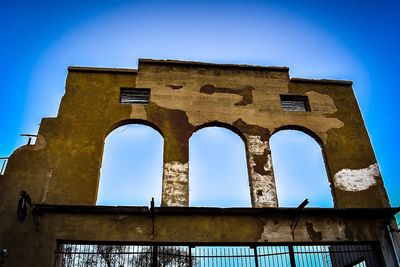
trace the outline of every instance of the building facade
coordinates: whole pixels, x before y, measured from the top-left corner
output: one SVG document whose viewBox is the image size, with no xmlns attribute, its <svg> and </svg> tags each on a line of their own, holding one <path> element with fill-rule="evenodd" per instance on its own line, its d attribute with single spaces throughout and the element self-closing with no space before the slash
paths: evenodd
<svg viewBox="0 0 400 267">
<path fill-rule="evenodd" d="M 65 252 L 75 244 L 89 245 L 87 252 L 97 244 L 119 244 L 150 247 L 153 257 L 161 246 L 189 247 L 190 254 L 195 247 L 245 246 L 251 250 L 252 266 L 264 266 L 259 255 L 262 249 L 283 246 L 290 266 L 299 266 L 299 253 L 296 249 L 313 245 L 326 248 L 331 266 L 354 266 L 363 262 L 368 266 L 396 266 L 396 253 L 397 239 L 393 217 L 398 210 L 390 207 L 377 162 L 350 82 L 345 81 L 290 78 L 288 68 L 204 63 L 180 61 L 140 59 L 138 69 L 121 69 L 69 67 L 65 94 L 62 99 L 57 117 L 42 119 L 35 143 L 20 147 L 10 156 L 4 172 L 0 177 L 0 246 L 8 250 L 8 256 L 3 258 L 5 266 L 72 266 L 78 264 L 73 261 L 66 263 Z M 164 138 L 162 197 L 161 207 L 110 207 L 96 206 L 105 137 L 119 126 L 133 123 L 146 124 L 157 130 Z M 188 159 L 189 139 L 194 132 L 208 126 L 225 127 L 237 133 L 245 143 L 252 208 L 201 208 L 189 207 L 189 184 Z M 287 208 L 279 206 L 268 138 L 273 134 L 286 128 L 302 131 L 314 138 L 322 149 L 335 208 Z M 35 204 L 34 209 L 38 223 L 28 214 L 24 224 L 17 222 L 16 207 L 22 190 L 26 190 Z M 373 253 L 372 261 L 363 251 L 356 254 L 347 251 L 346 245 L 358 249 L 366 245 Z M 152 258 L 151 264 L 155 264 L 158 258 Z M 197 260 L 203 257 L 197 253 Z"/>
</svg>

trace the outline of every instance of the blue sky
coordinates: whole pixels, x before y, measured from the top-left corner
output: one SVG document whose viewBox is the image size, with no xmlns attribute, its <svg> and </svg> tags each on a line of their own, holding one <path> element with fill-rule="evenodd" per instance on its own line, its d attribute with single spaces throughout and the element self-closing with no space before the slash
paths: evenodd
<svg viewBox="0 0 400 267">
<path fill-rule="evenodd" d="M 63 93 L 67 66 L 74 65 L 137 68 L 137 58 L 165 58 L 214 62 L 288 66 L 292 77 L 345 79 L 354 81 L 354 88 L 379 163 L 392 205 L 400 206 L 400 155 L 398 143 L 399 128 L 398 85 L 400 36 L 398 28 L 400 21 L 398 1 L 190 1 L 18 1 L 2 0 L 0 4 L 0 76 L 1 84 L 0 111 L 2 122 L 0 126 L 0 156 L 6 156 L 26 141 L 18 133 L 36 133 L 41 117 L 55 117 Z"/>
</svg>

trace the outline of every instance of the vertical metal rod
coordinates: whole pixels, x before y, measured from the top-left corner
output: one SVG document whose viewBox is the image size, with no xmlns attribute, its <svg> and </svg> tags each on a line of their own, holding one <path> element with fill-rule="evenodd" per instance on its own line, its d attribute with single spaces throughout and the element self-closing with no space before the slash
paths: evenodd
<svg viewBox="0 0 400 267">
<path fill-rule="evenodd" d="M 289 245 L 288 248 L 289 250 L 290 264 L 291 267 L 296 267 L 295 259 L 294 254 L 293 246 L 291 245 Z"/>
<path fill-rule="evenodd" d="M 158 265 L 158 246 L 156 245 L 153 246 L 152 261 L 152 265 L 153 267 L 157 267 Z"/>
<path fill-rule="evenodd" d="M 192 267 L 192 248 L 193 247 L 189 246 L 189 267 Z"/>
<path fill-rule="evenodd" d="M 253 248 L 254 252 L 255 266 L 258 267 L 259 267 L 258 259 L 257 248 L 256 246 L 251 247 Z"/>
</svg>

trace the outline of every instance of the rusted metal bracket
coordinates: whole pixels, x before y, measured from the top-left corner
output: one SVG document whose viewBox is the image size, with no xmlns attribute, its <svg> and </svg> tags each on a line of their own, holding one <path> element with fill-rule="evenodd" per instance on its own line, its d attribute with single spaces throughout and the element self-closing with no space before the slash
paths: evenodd
<svg viewBox="0 0 400 267">
<path fill-rule="evenodd" d="M 32 138 L 35 137 L 35 138 L 39 135 L 29 134 L 20 134 L 20 136 L 28 137 L 28 143 L 26 144 L 31 145 Z"/>
<path fill-rule="evenodd" d="M 294 214 L 292 218 L 291 229 L 291 231 L 293 239 L 294 239 L 294 232 L 297 226 L 301 213 L 301 212 L 304 208 L 309 202 L 308 199 L 305 199 L 296 209 Z"/>
</svg>

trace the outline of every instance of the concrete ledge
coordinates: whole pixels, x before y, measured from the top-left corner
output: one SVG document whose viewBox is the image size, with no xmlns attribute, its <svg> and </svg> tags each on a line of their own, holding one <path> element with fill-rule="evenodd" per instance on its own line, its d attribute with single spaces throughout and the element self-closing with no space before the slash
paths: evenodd
<svg viewBox="0 0 400 267">
<path fill-rule="evenodd" d="M 376 241 L 330 241 L 308 242 L 267 242 L 263 241 L 255 242 L 185 242 L 163 241 L 164 242 L 156 241 L 124 241 L 102 240 L 79 240 L 57 239 L 58 244 L 95 245 L 135 245 L 152 246 L 156 245 L 161 246 L 192 246 L 190 247 L 199 246 L 248 246 L 252 247 L 263 246 L 282 246 L 289 245 L 298 246 L 305 245 L 303 246 L 316 245 L 314 246 L 323 245 L 372 245 L 376 246 L 380 244 Z"/>
<path fill-rule="evenodd" d="M 83 72 L 102 73 L 131 73 L 136 74 L 137 72 L 137 70 L 136 69 L 116 68 L 109 68 L 93 67 L 73 66 L 69 66 L 68 69 L 69 72 Z"/>
<path fill-rule="evenodd" d="M 299 214 L 299 210 L 296 208 L 225 208 L 203 207 L 155 207 L 155 214 L 164 215 L 248 215 L 272 215 L 291 216 Z M 41 213 L 66 213 L 89 214 L 150 214 L 150 209 L 145 206 L 100 206 L 78 205 L 60 205 L 38 204 L 37 206 Z M 391 219 L 394 215 L 400 211 L 400 207 L 394 208 L 345 208 L 341 209 L 333 208 L 306 208 L 300 211 L 301 214 L 307 216 L 331 216 L 354 217 L 384 218 Z"/>
<path fill-rule="evenodd" d="M 64 213 L 87 214 L 143 214 L 151 212 L 146 206 L 101 206 L 79 205 L 54 205 L 42 204 L 38 204 L 34 205 L 40 210 L 40 213 Z"/>
<path fill-rule="evenodd" d="M 197 67 L 195 68 L 203 67 L 220 68 L 241 69 L 250 70 L 269 71 L 288 72 L 289 68 L 288 67 L 268 66 L 247 65 L 245 64 L 226 64 L 212 63 L 208 63 L 192 61 L 184 61 L 174 60 L 166 59 L 168 60 L 150 59 L 144 59 L 140 58 L 139 61 L 139 69 L 141 64 L 165 65 L 178 65 L 186 67 Z"/>
<path fill-rule="evenodd" d="M 315 79 L 297 78 L 292 78 L 291 77 L 290 82 L 296 83 L 317 84 L 326 84 L 337 85 L 350 86 L 354 83 L 352 81 L 344 80 L 339 80 L 321 79 Z"/>
</svg>

